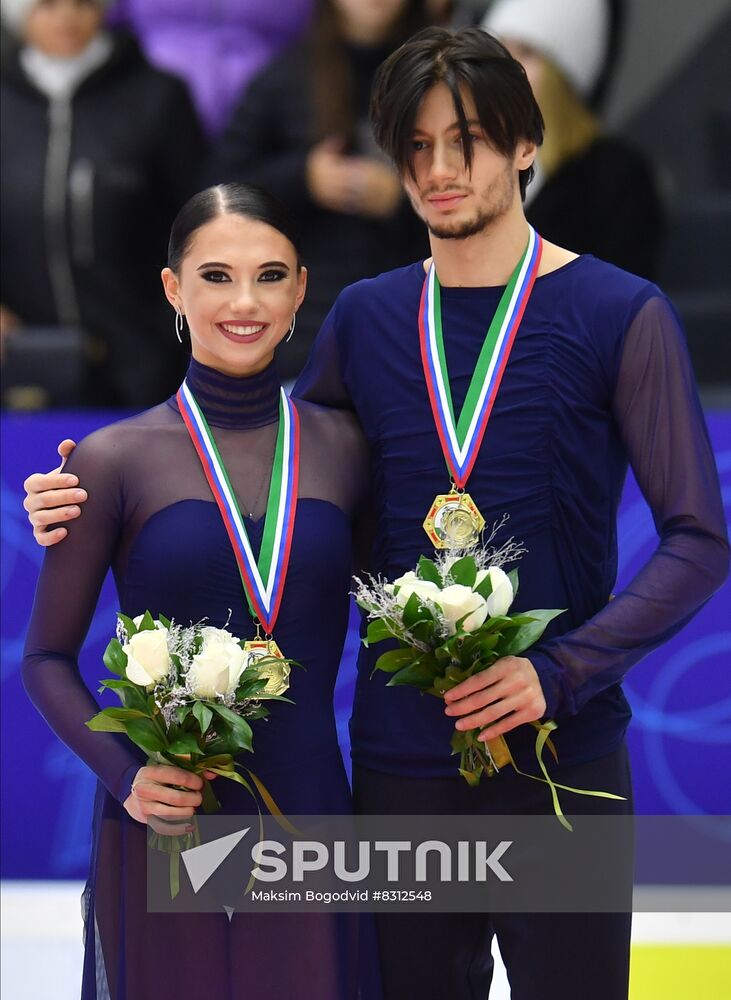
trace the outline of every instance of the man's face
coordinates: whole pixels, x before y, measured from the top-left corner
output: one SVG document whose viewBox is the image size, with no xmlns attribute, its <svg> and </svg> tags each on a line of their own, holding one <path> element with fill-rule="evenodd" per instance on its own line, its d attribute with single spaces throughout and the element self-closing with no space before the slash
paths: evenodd
<svg viewBox="0 0 731 1000">
<path fill-rule="evenodd" d="M 467 90 L 462 91 L 463 106 L 473 141 L 473 157 L 470 172 L 464 161 L 461 137 L 453 100 L 447 85 L 439 82 L 427 92 L 417 114 L 413 136 L 415 179 L 407 170 L 402 181 L 415 212 L 423 219 L 432 235 L 442 239 L 464 239 L 488 228 L 507 213 L 520 200 L 518 172 L 530 165 L 536 153 L 533 144 L 521 143 L 511 159 L 492 149 L 480 125 L 473 98 Z"/>
</svg>

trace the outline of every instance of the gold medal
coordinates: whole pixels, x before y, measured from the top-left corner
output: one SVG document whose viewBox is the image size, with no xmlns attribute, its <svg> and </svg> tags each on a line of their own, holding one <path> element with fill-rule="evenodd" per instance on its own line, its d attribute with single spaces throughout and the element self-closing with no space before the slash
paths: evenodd
<svg viewBox="0 0 731 1000">
<path fill-rule="evenodd" d="M 246 656 L 246 664 L 245 669 L 255 664 L 258 660 L 266 658 L 272 658 L 285 659 L 276 642 L 272 639 L 260 638 L 255 639 L 245 641 L 243 649 Z"/>
<path fill-rule="evenodd" d="M 282 695 L 289 688 L 290 666 L 284 657 L 276 642 L 271 638 L 267 639 L 258 636 L 253 640 L 249 640 L 244 643 L 244 652 L 246 657 L 245 669 L 255 669 L 260 679 L 266 679 L 266 686 L 260 691 L 256 697 L 264 699 Z"/>
<path fill-rule="evenodd" d="M 479 510 L 469 494 L 453 490 L 447 494 L 437 495 L 424 522 L 424 529 L 436 549 L 466 548 L 477 543 L 485 523 Z"/>
</svg>

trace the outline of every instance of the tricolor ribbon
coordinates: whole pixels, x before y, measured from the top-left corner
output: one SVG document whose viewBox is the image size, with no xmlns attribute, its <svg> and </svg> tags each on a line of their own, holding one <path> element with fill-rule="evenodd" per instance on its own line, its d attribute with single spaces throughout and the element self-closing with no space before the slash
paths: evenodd
<svg viewBox="0 0 731 1000">
<path fill-rule="evenodd" d="M 442 329 L 440 286 L 433 262 L 424 281 L 419 312 L 419 325 L 422 362 L 433 414 L 445 459 L 456 488 L 464 489 L 478 454 L 517 333 L 538 272 L 542 250 L 542 239 L 530 226 L 528 244 L 504 291 L 486 335 L 459 418 L 455 418 Z"/>
<path fill-rule="evenodd" d="M 254 556 L 240 509 L 225 466 L 207 422 L 185 380 L 177 393 L 178 407 L 202 465 L 203 470 L 220 511 L 236 560 L 252 616 L 260 622 L 266 634 L 271 635 L 278 615 L 288 568 L 297 504 L 300 442 L 299 419 L 295 405 L 281 388 L 280 403 L 280 418 L 260 552 L 258 561 Z"/>
</svg>

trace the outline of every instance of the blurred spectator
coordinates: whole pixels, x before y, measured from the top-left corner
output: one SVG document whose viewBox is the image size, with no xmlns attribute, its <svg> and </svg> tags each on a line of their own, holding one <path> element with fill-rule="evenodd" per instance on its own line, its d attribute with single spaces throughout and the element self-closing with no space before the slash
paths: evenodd
<svg viewBox="0 0 731 1000">
<path fill-rule="evenodd" d="M 199 114 L 208 132 L 216 135 L 226 125 L 233 107 L 249 80 L 286 46 L 302 35 L 310 20 L 314 0 L 215 0 L 118 0 L 110 15 L 110 23 L 127 25 L 137 35 L 146 54 L 152 63 L 179 76 L 187 82 Z"/>
<path fill-rule="evenodd" d="M 293 341 L 279 349 L 278 364 L 284 378 L 299 372 L 321 323 L 340 290 L 349 283 L 407 263 L 428 252 L 425 232 L 404 198 L 397 175 L 375 146 L 367 117 L 372 79 L 379 64 L 395 47 L 426 24 L 425 0 L 321 0 L 308 37 L 288 50 L 252 81 L 215 151 L 211 181 L 243 180 L 261 184 L 274 193 L 296 213 L 303 239 L 304 261 L 309 269 L 308 295 L 299 313 Z"/>
<path fill-rule="evenodd" d="M 104 3 L 99 0 L 2 0 L 1 15 L 21 43 L 4 65 L 0 86 L 2 125 L 0 193 L 3 222 L 0 267 L 0 316 L 3 338 L 13 337 L 17 350 L 30 349 L 33 339 L 30 328 L 60 327 L 84 332 L 75 339 L 83 356 L 84 381 L 75 402 L 106 406 L 148 406 L 175 389 L 178 374 L 170 363 L 169 339 L 175 335 L 155 273 L 165 264 L 167 234 L 172 217 L 197 183 L 203 149 L 201 132 L 184 83 L 149 66 L 131 37 L 102 30 Z"/>
<path fill-rule="evenodd" d="M 500 39 L 525 68 L 547 125 L 544 144 L 538 154 L 536 178 L 528 190 L 526 213 L 529 220 L 546 239 L 580 253 L 590 253 L 651 280 L 656 276 L 657 255 L 662 225 L 662 212 L 653 174 L 641 154 L 619 137 L 604 135 L 596 114 L 615 68 L 623 7 L 619 0 L 495 0 L 482 22 L 483 28 Z"/>
</svg>

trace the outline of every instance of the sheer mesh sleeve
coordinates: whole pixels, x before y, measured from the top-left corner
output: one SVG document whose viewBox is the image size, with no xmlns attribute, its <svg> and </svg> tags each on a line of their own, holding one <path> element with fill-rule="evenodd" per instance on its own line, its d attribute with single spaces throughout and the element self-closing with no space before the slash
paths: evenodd
<svg viewBox="0 0 731 1000">
<path fill-rule="evenodd" d="M 26 692 L 59 738 L 93 770 L 110 792 L 122 803 L 128 795 L 135 773 L 145 762 L 135 754 L 126 737 L 89 731 L 85 724 L 99 709 L 80 675 L 77 658 L 90 624 L 104 578 L 114 556 L 122 521 L 120 481 L 113 448 L 105 446 L 105 435 L 103 431 L 90 436 L 77 447 L 67 465 L 67 470 L 77 475 L 89 494 L 80 518 L 68 525 L 69 538 L 46 551 L 27 636 L 22 674 Z"/>
<path fill-rule="evenodd" d="M 293 389 L 293 396 L 324 406 L 342 409 L 352 409 L 353 405 L 345 381 L 337 331 L 338 302 L 336 302 L 325 320 L 312 348 L 308 360 Z"/>
<path fill-rule="evenodd" d="M 681 330 L 670 305 L 658 295 L 645 303 L 626 332 L 613 400 L 613 415 L 637 481 L 650 507 L 659 537 L 659 546 L 630 584 L 590 620 L 567 634 L 539 645 L 529 656 L 540 677 L 547 704 L 547 717 L 574 714 L 595 694 L 620 680 L 630 667 L 681 629 L 721 585 L 728 571 L 729 550 L 716 467 Z"/>
</svg>

